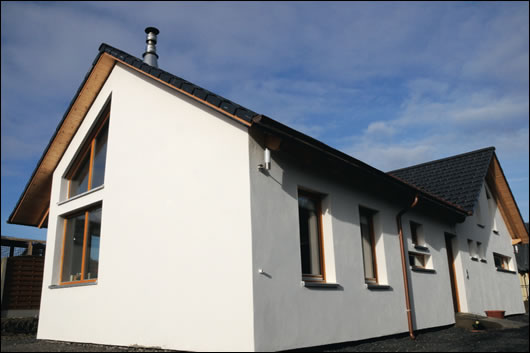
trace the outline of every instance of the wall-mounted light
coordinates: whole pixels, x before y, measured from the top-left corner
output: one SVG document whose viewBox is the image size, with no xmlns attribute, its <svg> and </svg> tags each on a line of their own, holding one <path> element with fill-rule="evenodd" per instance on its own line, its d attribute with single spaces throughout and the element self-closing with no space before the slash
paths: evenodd
<svg viewBox="0 0 530 353">
<path fill-rule="evenodd" d="M 264 164 L 260 164 L 258 165 L 258 169 L 261 169 L 270 170 L 271 166 L 271 157 L 270 150 L 267 148 L 265 148 L 264 153 Z"/>
</svg>

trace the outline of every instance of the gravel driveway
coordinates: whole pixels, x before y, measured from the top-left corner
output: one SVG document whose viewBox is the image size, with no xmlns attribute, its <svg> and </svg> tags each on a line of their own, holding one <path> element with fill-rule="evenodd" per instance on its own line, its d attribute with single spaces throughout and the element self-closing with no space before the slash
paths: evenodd
<svg viewBox="0 0 530 353">
<path fill-rule="evenodd" d="M 487 330 L 475 333 L 465 329 L 452 326 L 451 327 L 420 332 L 417 336 L 416 340 L 412 340 L 405 334 L 387 338 L 364 341 L 354 343 L 331 345 L 320 347 L 316 347 L 297 351 L 351 352 L 495 352 L 529 352 L 529 335 L 528 326 L 520 329 L 498 330 Z M 144 352 L 167 351 L 160 349 L 151 349 L 136 347 L 122 347 L 35 340 L 35 335 L 21 334 L 9 334 L 3 333 L 1 341 L 1 352 L 117 352 Z M 528 314 L 510 318 L 512 320 L 520 321 L 528 323 Z"/>
</svg>

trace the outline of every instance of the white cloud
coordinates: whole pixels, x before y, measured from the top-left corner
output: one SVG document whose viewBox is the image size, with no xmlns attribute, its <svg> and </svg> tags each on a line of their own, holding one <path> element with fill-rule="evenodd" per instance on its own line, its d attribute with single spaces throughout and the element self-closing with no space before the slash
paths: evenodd
<svg viewBox="0 0 530 353">
<path fill-rule="evenodd" d="M 145 48 L 143 28 L 153 25 L 161 29 L 158 45 L 160 66 L 164 69 L 333 145 L 376 167 L 387 170 L 488 146 L 495 145 L 506 173 L 519 178 L 528 175 L 528 61 L 528 3 L 428 3 L 326 2 L 304 3 L 253 2 L 247 3 L 225 2 L 2 2 L 2 66 L 2 172 L 14 162 L 35 164 L 95 57 L 100 43 L 106 42 L 140 58 Z"/>
</svg>

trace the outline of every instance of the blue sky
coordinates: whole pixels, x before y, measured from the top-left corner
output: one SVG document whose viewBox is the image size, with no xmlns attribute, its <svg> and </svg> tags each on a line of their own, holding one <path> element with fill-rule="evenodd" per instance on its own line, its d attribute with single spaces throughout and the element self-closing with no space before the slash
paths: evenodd
<svg viewBox="0 0 530 353">
<path fill-rule="evenodd" d="M 158 39 L 159 67 L 213 91 L 259 113 L 265 114 L 349 154 L 377 168 L 386 171 L 494 145 L 525 222 L 529 216 L 529 2 L 351 2 L 244 3 L 214 2 L 1 2 L 1 234 L 44 239 L 45 230 L 5 224 L 52 135 L 96 55 L 100 43 L 105 42 L 140 58 L 145 49 L 145 26 L 156 26 L 161 32 Z"/>
</svg>

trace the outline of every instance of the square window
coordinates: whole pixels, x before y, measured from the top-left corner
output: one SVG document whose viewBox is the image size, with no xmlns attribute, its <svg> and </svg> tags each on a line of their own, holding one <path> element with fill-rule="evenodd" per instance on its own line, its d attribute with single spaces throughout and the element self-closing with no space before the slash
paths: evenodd
<svg viewBox="0 0 530 353">
<path fill-rule="evenodd" d="M 500 254 L 494 253 L 493 254 L 494 258 L 494 262 L 495 266 L 497 269 L 506 270 L 510 270 L 510 257 L 505 256 Z"/>
<path fill-rule="evenodd" d="M 98 207 L 88 209 L 65 218 L 64 223 L 64 230 L 60 282 L 61 284 L 70 283 L 95 281 L 98 276 L 101 221 L 102 207 Z"/>
<path fill-rule="evenodd" d="M 409 252 L 409 263 L 411 267 L 416 268 L 426 269 L 428 260 L 426 254 L 424 254 Z"/>
</svg>

